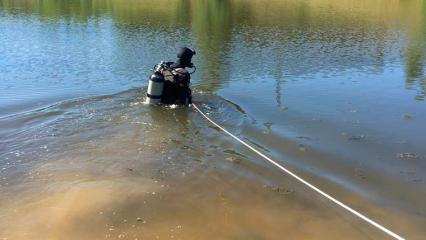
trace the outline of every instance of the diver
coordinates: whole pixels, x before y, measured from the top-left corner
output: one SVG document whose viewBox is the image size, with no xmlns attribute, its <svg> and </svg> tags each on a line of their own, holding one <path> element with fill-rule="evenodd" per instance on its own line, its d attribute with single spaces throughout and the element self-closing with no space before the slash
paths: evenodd
<svg viewBox="0 0 426 240">
<path fill-rule="evenodd" d="M 186 47 L 178 49 L 177 58 L 176 62 L 161 62 L 154 67 L 154 71 L 149 80 L 147 95 L 147 102 L 156 104 L 156 103 L 185 105 L 192 104 L 192 92 L 190 88 L 190 74 L 185 68 L 194 68 L 195 72 L 195 67 L 192 62 L 192 58 L 196 52 Z"/>
</svg>

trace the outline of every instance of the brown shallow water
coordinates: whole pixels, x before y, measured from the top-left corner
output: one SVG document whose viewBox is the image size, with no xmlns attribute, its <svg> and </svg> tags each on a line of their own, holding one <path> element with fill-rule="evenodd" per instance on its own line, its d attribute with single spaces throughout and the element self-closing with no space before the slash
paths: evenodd
<svg viewBox="0 0 426 240">
<path fill-rule="evenodd" d="M 11 149 L 24 149 L 3 154 L 9 163 L 2 173 L 0 232 L 5 239 L 237 239 L 387 239 L 385 235 L 336 206 L 264 162 L 255 155 L 224 136 L 216 129 L 211 127 L 193 109 L 152 107 L 143 104 L 143 91 L 136 89 L 121 93 L 93 98 L 68 101 L 17 116 L 2 119 L 2 126 L 15 126 L 14 137 L 23 140 L 5 145 Z M 307 164 L 310 158 L 321 161 L 339 174 L 352 180 L 361 190 L 345 188 L 321 175 L 320 170 L 301 171 L 301 167 L 289 161 L 278 160 L 291 166 L 303 175 L 347 203 L 388 226 L 414 239 L 421 239 L 425 219 L 421 207 L 424 194 L 421 189 L 411 189 L 412 184 L 402 184 L 392 176 L 380 176 L 361 167 L 356 168 L 350 164 L 338 164 L 339 160 L 328 158 L 319 152 L 298 157 Z M 256 124 L 236 106 L 212 95 L 198 95 L 198 100 L 203 109 L 226 126 L 248 127 Z M 280 150 L 290 156 L 299 146 L 280 138 Z M 244 130 L 259 137 L 266 137 L 273 141 L 274 136 L 269 133 Z M 268 154 L 275 154 L 258 144 L 258 148 Z M 257 140 L 245 138 L 255 144 Z M 373 188 L 368 195 L 363 192 Z M 312 169 L 316 163 L 310 163 Z"/>
<path fill-rule="evenodd" d="M 280 1 L 204 0 L 89 0 L 85 1 L 55 0 L 0 0 L 0 152 L 0 239 L 390 239 L 386 235 L 328 201 L 274 167 L 215 128 L 191 108 L 155 107 L 143 105 L 148 70 L 160 60 L 172 60 L 177 46 L 186 45 L 196 48 L 195 64 L 199 70 L 192 76 L 195 102 L 212 118 L 259 150 L 340 200 L 408 239 L 426 239 L 426 113 L 424 100 L 426 85 L 426 2 L 418 0 L 393 1 L 371 0 L 284 0 Z"/>
</svg>

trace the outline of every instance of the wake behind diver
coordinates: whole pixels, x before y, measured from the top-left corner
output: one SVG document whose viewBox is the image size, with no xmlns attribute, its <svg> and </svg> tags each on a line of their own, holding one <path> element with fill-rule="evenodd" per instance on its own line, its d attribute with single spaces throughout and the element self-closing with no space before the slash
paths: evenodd
<svg viewBox="0 0 426 240">
<path fill-rule="evenodd" d="M 176 62 L 161 62 L 154 67 L 153 72 L 149 79 L 147 94 L 147 103 L 152 104 L 158 104 L 160 103 L 169 105 L 174 104 L 187 106 L 192 103 L 192 92 L 190 88 L 190 75 L 195 71 L 195 67 L 192 62 L 192 58 L 195 53 L 196 52 L 186 47 L 178 49 L 177 58 Z M 193 72 L 189 73 L 185 68 L 194 68 Z"/>
</svg>

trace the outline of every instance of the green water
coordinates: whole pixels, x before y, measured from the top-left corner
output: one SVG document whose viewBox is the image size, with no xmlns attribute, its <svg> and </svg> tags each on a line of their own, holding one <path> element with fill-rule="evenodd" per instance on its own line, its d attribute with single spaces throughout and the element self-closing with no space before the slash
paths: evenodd
<svg viewBox="0 0 426 240">
<path fill-rule="evenodd" d="M 387 239 L 386 235 L 337 207 L 276 169 L 211 126 L 192 109 L 148 106 L 143 104 L 149 70 L 161 60 L 174 60 L 177 47 L 188 46 L 198 51 L 193 60 L 198 69 L 192 76 L 194 101 L 215 120 L 266 154 L 339 199 L 409 239 L 421 239 L 425 236 L 426 212 L 426 106 L 424 101 L 426 88 L 426 2 L 421 0 L 390 1 L 316 0 L 251 1 L 237 0 L 162 0 L 156 1 L 134 0 L 38 0 L 0 0 L 0 238 L 21 239 L 323 239 Z"/>
</svg>

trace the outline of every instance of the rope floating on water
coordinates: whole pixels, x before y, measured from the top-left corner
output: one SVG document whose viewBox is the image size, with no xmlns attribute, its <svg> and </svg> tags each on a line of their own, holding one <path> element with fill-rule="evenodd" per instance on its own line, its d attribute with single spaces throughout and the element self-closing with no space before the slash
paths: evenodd
<svg viewBox="0 0 426 240">
<path fill-rule="evenodd" d="M 362 214 L 328 194 L 323 191 L 294 173 L 276 162 L 247 143 L 228 131 L 224 128 L 212 120 L 193 103 L 192 107 L 198 112 L 207 120 L 212 124 L 228 135 L 248 148 L 275 166 L 294 178 L 305 185 L 331 201 L 336 204 L 353 214 L 375 227 L 380 230 L 387 234 L 395 239 L 402 240 L 406 239 L 366 216 Z"/>
</svg>

